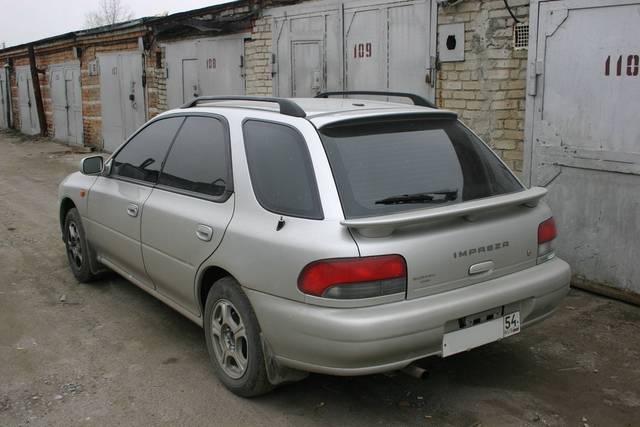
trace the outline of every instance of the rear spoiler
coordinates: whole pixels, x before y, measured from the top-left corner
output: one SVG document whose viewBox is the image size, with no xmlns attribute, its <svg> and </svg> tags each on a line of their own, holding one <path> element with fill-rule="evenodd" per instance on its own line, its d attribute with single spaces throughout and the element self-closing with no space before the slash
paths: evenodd
<svg viewBox="0 0 640 427">
<path fill-rule="evenodd" d="M 355 219 L 341 220 L 342 225 L 356 230 L 365 237 L 384 237 L 392 234 L 395 229 L 411 225 L 422 224 L 453 217 L 464 217 L 480 212 L 514 206 L 525 206 L 531 208 L 536 206 L 541 198 L 547 193 L 547 189 L 539 187 L 534 187 L 517 193 L 485 198 L 463 203 L 435 208 L 411 211 L 395 214 Z"/>
</svg>

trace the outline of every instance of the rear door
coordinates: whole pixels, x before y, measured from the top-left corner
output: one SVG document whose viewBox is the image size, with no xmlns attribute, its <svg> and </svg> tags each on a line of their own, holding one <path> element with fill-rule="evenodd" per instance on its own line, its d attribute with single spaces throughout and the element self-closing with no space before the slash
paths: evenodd
<svg viewBox="0 0 640 427">
<path fill-rule="evenodd" d="M 120 270 L 137 283 L 150 287 L 154 287 L 144 268 L 140 239 L 141 217 L 143 206 L 157 181 L 161 166 L 171 143 L 184 118 L 174 117 L 154 121 L 138 133 L 119 150 L 111 161 L 109 174 L 97 178 L 89 193 L 87 221 L 89 238 L 101 261 Z"/>
<path fill-rule="evenodd" d="M 346 219 L 377 217 L 383 218 L 419 210 L 456 208 L 458 204 L 523 191 L 523 187 L 486 145 L 455 119 L 422 118 L 379 119 L 322 127 L 320 131 L 332 168 Z M 406 259 L 408 271 L 407 298 L 415 298 L 466 286 L 530 267 L 536 264 L 538 224 L 548 218 L 548 209 L 541 205 L 537 208 L 517 206 L 475 214 L 471 216 L 449 218 L 397 229 L 392 233 L 375 237 L 354 230 L 353 234 L 362 256 L 400 254 Z"/>
<path fill-rule="evenodd" d="M 199 267 L 218 247 L 232 216 L 234 205 L 228 125 L 222 118 L 211 116 L 188 116 L 172 146 L 157 184 L 144 206 L 142 217 L 142 249 L 145 266 L 158 291 L 194 314 L 200 314 L 195 291 L 195 277 Z"/>
</svg>

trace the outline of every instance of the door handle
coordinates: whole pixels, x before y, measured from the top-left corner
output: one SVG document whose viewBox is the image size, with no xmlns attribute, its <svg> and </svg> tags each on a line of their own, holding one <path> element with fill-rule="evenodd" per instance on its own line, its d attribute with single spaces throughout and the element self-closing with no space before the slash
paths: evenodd
<svg viewBox="0 0 640 427">
<path fill-rule="evenodd" d="M 485 261 L 487 262 L 483 262 L 475 264 L 470 266 L 469 271 L 468 270 L 469 275 L 475 275 L 484 273 L 493 270 L 495 265 L 493 261 Z"/>
<path fill-rule="evenodd" d="M 200 224 L 199 224 L 196 229 L 196 234 L 197 238 L 203 241 L 207 242 L 211 240 L 213 235 L 213 231 L 212 227 L 206 225 Z"/>
<path fill-rule="evenodd" d="M 138 213 L 138 205 L 131 203 L 127 206 L 127 214 L 132 217 L 137 217 Z"/>
</svg>

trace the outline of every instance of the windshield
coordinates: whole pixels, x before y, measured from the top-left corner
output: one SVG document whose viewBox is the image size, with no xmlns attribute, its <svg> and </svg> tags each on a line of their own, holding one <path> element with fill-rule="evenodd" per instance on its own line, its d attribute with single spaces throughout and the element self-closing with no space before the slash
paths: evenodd
<svg viewBox="0 0 640 427">
<path fill-rule="evenodd" d="M 487 146 L 455 119 L 423 118 L 412 117 L 339 123 L 320 129 L 321 137 L 330 162 L 346 219 L 389 214 L 410 210 L 436 207 L 519 191 L 524 188 Z"/>
</svg>

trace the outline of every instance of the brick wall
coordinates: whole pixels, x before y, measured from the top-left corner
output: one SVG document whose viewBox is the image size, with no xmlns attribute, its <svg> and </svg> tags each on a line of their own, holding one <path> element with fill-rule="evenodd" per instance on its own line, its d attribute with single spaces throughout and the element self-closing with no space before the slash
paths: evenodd
<svg viewBox="0 0 640 427">
<path fill-rule="evenodd" d="M 272 21 L 271 17 L 267 16 L 255 20 L 252 30 L 251 39 L 245 41 L 245 71 L 246 91 L 247 95 L 272 95 L 272 76 L 271 72 L 272 44 Z"/>
<path fill-rule="evenodd" d="M 484 139 L 514 171 L 522 172 L 523 162 L 523 149 L 527 50 L 513 50 L 513 21 L 502 0 L 466 0 L 456 5 L 439 8 L 438 24 L 465 23 L 465 61 L 442 63 L 438 75 L 437 105 L 456 111 L 467 125 Z M 527 22 L 529 11 L 529 0 L 508 0 L 514 13 L 523 22 Z"/>
<path fill-rule="evenodd" d="M 81 69 L 81 80 L 83 123 L 83 133 L 84 145 L 98 148 L 102 148 L 101 104 L 100 106 L 100 76 L 89 76 L 88 64 L 95 59 L 99 53 L 134 51 L 138 50 L 138 37 L 145 35 L 144 31 L 138 31 L 123 33 L 112 32 L 88 37 L 84 40 L 66 39 L 43 46 L 36 47 L 35 51 L 36 59 L 36 66 L 44 73 L 39 73 L 39 79 L 46 119 L 48 136 L 53 137 L 55 131 L 53 121 L 53 107 L 50 90 L 50 66 L 79 60 Z M 17 49 L 4 54 L 0 59 L 3 63 L 9 56 L 13 62 L 13 69 L 10 75 L 12 99 L 13 127 L 19 130 L 21 125 L 20 106 L 15 68 L 29 65 L 26 49 Z M 72 47 L 82 47 L 82 53 L 80 58 L 75 58 Z"/>
</svg>

